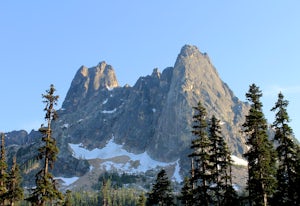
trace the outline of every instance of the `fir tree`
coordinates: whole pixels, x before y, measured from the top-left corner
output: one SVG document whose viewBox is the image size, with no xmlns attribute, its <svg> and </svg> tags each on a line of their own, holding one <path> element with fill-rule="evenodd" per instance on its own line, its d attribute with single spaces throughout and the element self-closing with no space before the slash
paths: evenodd
<svg viewBox="0 0 300 206">
<path fill-rule="evenodd" d="M 297 171 L 297 150 L 298 145 L 295 144 L 293 140 L 293 132 L 291 128 L 288 124 L 290 121 L 287 111 L 288 101 L 284 99 L 283 93 L 278 93 L 278 99 L 274 107 L 270 110 L 275 112 L 275 120 L 273 123 L 273 127 L 275 130 L 275 134 L 274 139 L 278 145 L 276 149 L 278 158 L 278 162 L 277 179 L 278 183 L 277 190 L 275 196 L 274 201 L 276 205 L 288 206 L 297 205 L 297 199 L 299 195 L 299 190 L 297 190 L 297 172 L 299 173 L 300 171 Z"/>
<path fill-rule="evenodd" d="M 210 183 L 214 192 L 214 198 L 215 202 L 214 205 L 231 205 L 235 200 L 233 199 L 237 196 L 232 186 L 231 164 L 231 157 L 226 143 L 221 133 L 220 121 L 213 115 L 210 122 L 209 127 L 209 138 L 211 143 L 210 150 L 210 161 L 211 165 L 210 169 L 211 177 Z"/>
<path fill-rule="evenodd" d="M 72 191 L 68 190 L 67 189 L 65 197 L 65 201 L 63 205 L 64 206 L 72 206 L 72 203 L 71 198 L 72 200 L 71 196 L 71 192 Z"/>
<path fill-rule="evenodd" d="M 249 112 L 243 125 L 245 134 L 248 138 L 246 143 L 250 149 L 244 154 L 248 161 L 248 180 L 249 202 L 250 206 L 253 205 L 260 205 L 267 206 L 270 198 L 274 192 L 276 182 L 275 175 L 275 159 L 276 155 L 272 143 L 269 141 L 267 133 L 267 124 L 266 120 L 262 111 L 262 104 L 260 101 L 262 94 L 258 87 L 254 84 L 251 84 L 248 93 L 246 93 L 247 100 L 250 101 L 250 108 Z"/>
<path fill-rule="evenodd" d="M 189 178 L 185 178 L 184 183 L 184 184 L 181 190 L 181 194 L 180 198 L 182 205 L 187 206 L 193 206 L 194 204 L 193 200 L 193 196 L 191 182 Z"/>
<path fill-rule="evenodd" d="M 5 134 L 3 133 L 1 133 L 1 138 L 0 157 L 0 205 L 4 205 L 5 203 L 5 198 L 7 190 L 7 177 L 8 179 L 7 168 L 6 156 L 5 145 Z"/>
<path fill-rule="evenodd" d="M 193 200 L 194 204 L 208 206 L 211 201 L 210 189 L 210 185 L 211 175 L 208 169 L 211 167 L 210 158 L 210 141 L 208 137 L 207 130 L 206 114 L 207 114 L 205 109 L 199 101 L 197 107 L 194 107 L 195 111 L 195 115 L 193 117 L 193 128 L 192 132 L 195 136 L 195 138 L 192 142 L 191 148 L 193 152 L 188 156 L 192 159 L 191 183 L 193 196 Z"/>
<path fill-rule="evenodd" d="M 149 196 L 147 201 L 147 205 L 151 205 L 168 206 L 174 205 L 174 198 L 172 193 L 171 184 L 170 180 L 169 180 L 165 170 L 163 168 L 157 175 L 157 177 L 155 182 L 153 185 L 152 189 L 149 193 Z"/>
<path fill-rule="evenodd" d="M 141 193 L 139 196 L 137 206 L 145 206 L 146 204 L 146 198 L 144 193 Z"/>
<path fill-rule="evenodd" d="M 49 90 L 46 91 L 46 94 L 43 94 L 42 96 L 46 105 L 44 111 L 46 112 L 45 117 L 46 123 L 47 121 L 47 126 L 42 125 L 42 126 L 39 130 L 42 135 L 42 139 L 43 145 L 39 149 L 39 153 L 38 158 L 43 161 L 43 166 L 41 170 L 36 174 L 36 189 L 34 189 L 32 196 L 27 199 L 35 205 L 39 205 L 44 206 L 46 202 L 53 203 L 57 205 L 61 203 L 62 199 L 62 195 L 57 188 L 57 186 L 52 174 L 50 173 L 49 169 L 53 169 L 55 160 L 56 162 L 56 157 L 59 151 L 56 145 L 56 140 L 52 136 L 51 123 L 57 119 L 57 115 L 56 111 L 54 107 L 57 103 L 59 96 L 54 95 L 55 89 L 53 85 L 51 85 Z"/>
<path fill-rule="evenodd" d="M 14 155 L 12 167 L 10 173 L 9 171 L 7 186 L 8 192 L 7 190 L 6 198 L 9 202 L 11 206 L 15 205 L 15 203 L 23 199 L 24 195 L 24 192 L 22 187 L 21 186 L 21 177 L 19 167 L 16 161 L 16 157 Z"/>
<path fill-rule="evenodd" d="M 300 191 L 299 193 L 300 189 L 300 147 L 298 144 L 296 148 L 297 153 L 296 170 L 297 171 L 296 176 L 296 185 L 295 190 L 298 191 L 295 198 L 296 200 L 296 205 L 300 205 Z"/>
</svg>

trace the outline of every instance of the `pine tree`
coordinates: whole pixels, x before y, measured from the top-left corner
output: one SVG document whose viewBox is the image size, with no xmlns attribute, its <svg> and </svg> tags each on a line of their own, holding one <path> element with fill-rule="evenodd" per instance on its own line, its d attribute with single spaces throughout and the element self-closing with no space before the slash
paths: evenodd
<svg viewBox="0 0 300 206">
<path fill-rule="evenodd" d="M 225 204 L 231 205 L 235 201 L 234 198 L 237 197 L 233 188 L 232 185 L 231 164 L 232 165 L 230 153 L 221 132 L 220 120 L 219 120 L 213 115 L 210 122 L 209 127 L 209 138 L 211 143 L 210 150 L 210 161 L 211 165 L 210 169 L 211 177 L 210 183 L 214 192 L 213 198 L 215 201 L 214 205 L 227 205 Z"/>
<path fill-rule="evenodd" d="M 297 153 L 296 151 L 297 155 L 296 162 L 296 185 L 295 190 L 298 191 L 295 198 L 296 200 L 296 205 L 300 205 L 300 191 L 299 193 L 300 189 L 300 146 L 298 145 L 297 145 L 296 149 Z"/>
<path fill-rule="evenodd" d="M 239 200 L 237 192 L 234 190 L 232 180 L 232 161 L 231 157 L 227 144 L 225 144 L 224 150 L 225 156 L 224 163 L 223 168 L 224 166 L 224 174 L 222 175 L 221 180 L 222 180 L 224 185 L 223 186 L 224 191 L 223 198 L 221 205 L 224 206 L 234 206 L 239 205 Z"/>
<path fill-rule="evenodd" d="M 7 188 L 8 190 L 6 196 L 6 198 L 9 202 L 11 206 L 15 205 L 15 202 L 17 202 L 23 199 L 24 195 L 24 192 L 22 187 L 21 186 L 21 177 L 19 167 L 16 161 L 16 157 L 14 156 L 12 165 L 11 170 L 8 176 Z"/>
<path fill-rule="evenodd" d="M 139 196 L 137 206 L 145 206 L 146 204 L 146 198 L 144 193 L 141 193 Z"/>
<path fill-rule="evenodd" d="M 249 112 L 243 125 L 245 134 L 248 138 L 246 143 L 250 149 L 244 154 L 248 161 L 248 180 L 249 202 L 250 206 L 253 205 L 260 205 L 267 206 L 270 198 L 274 192 L 276 182 L 275 175 L 275 160 L 276 154 L 272 143 L 269 141 L 267 133 L 267 124 L 266 120 L 262 111 L 262 104 L 260 101 L 262 94 L 258 87 L 254 84 L 251 84 L 248 93 L 246 93 L 247 100 L 251 102 Z"/>
<path fill-rule="evenodd" d="M 4 205 L 5 203 L 5 198 L 7 191 L 7 177 L 8 179 L 7 168 L 6 156 L 5 145 L 5 137 L 4 133 L 1 133 L 1 138 L 0 157 L 0 205 Z"/>
<path fill-rule="evenodd" d="M 275 120 L 273 123 L 273 127 L 275 130 L 275 134 L 274 139 L 278 145 L 276 149 L 278 158 L 278 162 L 277 179 L 278 183 L 277 190 L 275 196 L 274 201 L 276 205 L 288 206 L 297 205 L 297 199 L 299 195 L 299 190 L 297 190 L 297 149 L 298 145 L 295 144 L 293 140 L 293 132 L 291 128 L 288 124 L 290 121 L 287 111 L 288 101 L 284 99 L 283 93 L 278 93 L 278 99 L 274 107 L 270 110 L 275 112 Z"/>
<path fill-rule="evenodd" d="M 194 204 L 208 206 L 211 201 L 210 189 L 210 185 L 211 175 L 208 169 L 211 167 L 210 158 L 210 141 L 208 137 L 207 131 L 207 127 L 206 116 L 207 114 L 205 109 L 199 101 L 197 107 L 194 107 L 195 111 L 195 115 L 193 117 L 193 121 L 194 123 L 192 132 L 195 136 L 195 138 L 192 142 L 191 149 L 194 151 L 188 156 L 192 159 L 191 183 L 192 187 L 193 199 Z"/>
<path fill-rule="evenodd" d="M 71 196 L 71 192 L 72 191 L 68 190 L 67 189 L 65 197 L 65 201 L 63 205 L 64 206 L 72 206 L 72 203 L 71 198 L 72 200 Z"/>
<path fill-rule="evenodd" d="M 46 94 L 43 94 L 42 96 L 46 105 L 44 111 L 46 112 L 45 117 L 46 123 L 47 121 L 47 126 L 42 125 L 42 126 L 39 130 L 42 135 L 42 139 L 43 145 L 39 149 L 39 153 L 38 158 L 43 161 L 43 166 L 41 170 L 36 174 L 36 189 L 34 189 L 32 196 L 27 199 L 35 205 L 39 205 L 44 206 L 46 202 L 54 203 L 57 205 L 61 203 L 62 199 L 62 195 L 57 188 L 57 186 L 52 174 L 50 173 L 49 169 L 53 169 L 55 160 L 56 162 L 56 157 L 59 151 L 56 145 L 56 140 L 52 136 L 51 123 L 57 119 L 57 115 L 56 111 L 54 107 L 57 103 L 59 96 L 54 95 L 55 89 L 53 85 L 51 85 L 49 90 L 46 91 Z"/>
<path fill-rule="evenodd" d="M 185 178 L 184 183 L 184 184 L 181 190 L 181 194 L 180 198 L 182 205 L 187 206 L 193 206 L 194 202 L 193 201 L 193 196 L 191 182 L 189 178 Z"/>
<path fill-rule="evenodd" d="M 174 205 L 174 198 L 172 193 L 171 184 L 170 180 L 169 180 L 165 170 L 163 168 L 157 175 L 157 177 L 155 182 L 153 185 L 152 189 L 149 193 L 149 196 L 147 201 L 147 205 L 151 205 L 168 206 Z"/>
</svg>

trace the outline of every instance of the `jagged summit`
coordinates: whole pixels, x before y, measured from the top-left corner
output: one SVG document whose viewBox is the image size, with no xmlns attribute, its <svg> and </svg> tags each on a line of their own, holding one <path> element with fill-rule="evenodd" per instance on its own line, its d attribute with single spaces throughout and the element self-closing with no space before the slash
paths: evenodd
<svg viewBox="0 0 300 206">
<path fill-rule="evenodd" d="M 85 99 L 93 96 L 97 96 L 102 89 L 110 90 L 119 86 L 113 67 L 109 65 L 104 61 L 102 61 L 96 66 L 89 68 L 85 66 L 81 66 L 77 72 L 71 84 L 71 86 L 66 96 L 66 98 L 63 104 L 64 108 L 72 107 L 76 106 Z"/>
<path fill-rule="evenodd" d="M 156 69 L 149 75 L 139 78 L 133 87 L 126 85 L 120 88 L 113 68 L 104 61 L 93 67 L 81 66 L 75 75 L 61 109 L 58 112 L 59 120 L 53 123 L 53 135 L 56 139 L 60 148 L 58 163 L 62 167 L 68 166 L 68 173 L 60 169 L 56 170 L 56 175 L 63 176 L 78 174 L 77 170 L 91 174 L 88 163 L 92 166 L 93 171 L 107 168 L 105 166 L 116 164 L 116 168 L 112 166 L 108 167 L 115 170 L 122 162 L 123 168 L 139 168 L 143 165 L 140 160 L 130 159 L 129 154 L 135 157 L 145 153 L 148 159 L 172 164 L 173 171 L 179 171 L 183 178 L 190 168 L 188 157 L 191 141 L 195 138 L 191 132 L 193 123 L 194 108 L 200 100 L 206 109 L 209 119 L 213 114 L 221 121 L 222 133 L 233 155 L 241 157 L 246 150 L 245 140 L 240 133 L 241 126 L 249 109 L 248 105 L 238 99 L 230 89 L 220 78 L 216 70 L 206 54 L 202 54 L 196 46 L 184 45 L 178 55 L 174 67 L 169 67 L 160 72 Z M 105 150 L 112 137 L 114 144 L 124 152 L 111 151 L 110 158 L 104 155 L 94 156 L 90 159 L 75 155 L 76 151 L 72 145 L 78 145 L 78 150 L 85 150 L 87 154 Z"/>
<path fill-rule="evenodd" d="M 198 46 L 188 45 L 184 45 L 181 49 L 179 56 L 185 56 L 185 57 L 193 55 L 199 53 L 199 54 L 201 53 L 197 47 Z"/>
<path fill-rule="evenodd" d="M 154 158 L 165 161 L 175 161 L 189 146 L 192 138 L 191 129 L 193 108 L 200 100 L 207 109 L 209 116 L 213 114 L 223 122 L 224 128 L 224 134 L 234 154 L 242 154 L 245 149 L 244 140 L 240 138 L 239 127 L 247 110 L 247 106 L 236 98 L 228 87 L 220 78 L 216 70 L 206 54 L 202 54 L 196 46 L 184 45 L 178 55 L 174 67 L 166 68 L 160 73 L 156 67 L 150 75 L 139 78 L 133 87 L 119 87 L 112 67 L 101 61 L 96 67 L 89 68 L 81 67 L 75 76 L 63 106 L 68 111 L 73 111 L 62 118 L 65 123 L 76 125 L 69 131 L 72 143 L 84 143 L 90 149 L 103 146 L 108 139 L 113 133 L 116 142 L 121 144 L 129 151 L 137 153 L 147 151 Z M 76 123 L 79 117 L 88 121 L 81 121 L 81 126 L 77 128 Z M 108 89 L 118 87 L 114 90 Z"/>
<path fill-rule="evenodd" d="M 159 68 L 155 68 L 154 70 L 153 68 L 153 71 L 151 75 L 153 77 L 160 78 L 161 74 L 158 69 Z"/>
</svg>

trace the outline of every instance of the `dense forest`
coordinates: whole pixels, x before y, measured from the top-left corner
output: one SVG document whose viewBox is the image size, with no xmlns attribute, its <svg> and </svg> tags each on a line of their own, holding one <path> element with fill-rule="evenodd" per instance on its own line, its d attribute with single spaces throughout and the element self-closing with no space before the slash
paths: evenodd
<svg viewBox="0 0 300 206">
<path fill-rule="evenodd" d="M 35 205 L 39 206 L 54 205 L 62 205 L 66 206 L 73 205 L 133 206 L 158 205 L 162 206 L 177 205 L 196 206 L 200 205 L 209 206 L 245 205 L 254 206 L 280 205 L 293 206 L 300 205 L 300 148 L 294 137 L 292 129 L 289 125 L 290 120 L 287 111 L 288 102 L 282 93 L 278 93 L 278 98 L 271 110 L 275 115 L 275 119 L 272 125 L 275 135 L 271 139 L 268 135 L 268 124 L 262 110 L 263 105 L 260 99 L 263 95 L 258 86 L 251 84 L 245 98 L 250 102 L 250 109 L 241 128 L 242 134 L 246 137 L 248 150 L 244 155 L 248 162 L 248 175 L 247 186 L 243 192 L 237 192 L 232 182 L 232 164 L 231 153 L 222 133 L 220 120 L 214 116 L 208 117 L 206 110 L 200 101 L 194 108 L 193 123 L 190 130 L 194 136 L 190 146 L 191 152 L 188 156 L 190 161 L 191 168 L 180 189 L 175 190 L 174 185 L 169 178 L 164 168 L 157 172 L 155 180 L 146 187 L 129 187 L 131 183 L 147 181 L 144 176 L 103 172 L 93 186 L 94 191 L 75 190 L 60 191 L 56 180 L 51 172 L 55 166 L 55 162 L 59 151 L 55 140 L 52 136 L 52 130 L 51 123 L 58 118 L 55 108 L 59 96 L 55 95 L 55 89 L 52 84 L 42 97 L 45 104 L 45 122 L 39 130 L 42 143 L 36 152 L 37 160 L 42 166 L 35 176 L 35 187 L 31 188 L 22 187 L 21 171 L 17 162 L 16 157 L 12 158 L 12 163 L 8 164 L 5 143 L 5 135 L 1 132 L 0 163 L 0 205 Z"/>
</svg>

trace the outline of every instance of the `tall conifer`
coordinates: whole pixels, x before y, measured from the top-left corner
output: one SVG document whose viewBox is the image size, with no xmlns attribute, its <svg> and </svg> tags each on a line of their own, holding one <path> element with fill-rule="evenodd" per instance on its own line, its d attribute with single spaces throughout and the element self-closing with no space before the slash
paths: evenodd
<svg viewBox="0 0 300 206">
<path fill-rule="evenodd" d="M 193 128 L 192 132 L 196 138 L 192 142 L 191 146 L 192 152 L 189 156 L 192 160 L 191 183 L 193 196 L 193 200 L 194 204 L 207 206 L 211 203 L 210 186 L 211 173 L 208 171 L 211 166 L 210 159 L 210 141 L 208 137 L 207 130 L 207 125 L 206 116 L 207 114 L 205 109 L 199 101 L 197 107 L 194 107 L 195 111 L 195 115 L 193 117 L 193 121 L 194 123 L 192 127 Z"/>
<path fill-rule="evenodd" d="M 262 104 L 259 99 L 262 97 L 262 93 L 256 85 L 252 84 L 249 89 L 248 93 L 246 93 L 247 100 L 250 101 L 250 109 L 245 121 L 243 125 L 245 133 L 247 137 L 247 141 L 246 143 L 249 147 L 248 151 L 244 155 L 248 161 L 248 180 L 249 202 L 250 206 L 253 205 L 260 205 L 264 206 L 268 205 L 268 202 L 274 191 L 276 181 L 275 176 L 275 160 L 276 154 L 272 143 L 269 141 L 267 133 L 267 124 L 266 120 L 262 111 Z"/>
<path fill-rule="evenodd" d="M 278 162 L 277 179 L 278 183 L 277 190 L 275 195 L 274 202 L 277 205 L 288 206 L 297 205 L 297 198 L 299 198 L 300 191 L 296 189 L 299 188 L 297 181 L 297 172 L 300 173 L 300 171 L 297 171 L 297 149 L 298 145 L 294 143 L 293 138 L 293 132 L 290 126 L 288 125 L 290 121 L 287 111 L 288 101 L 284 99 L 283 93 L 278 93 L 278 99 L 274 107 L 270 110 L 275 112 L 275 120 L 273 123 L 273 127 L 275 130 L 275 134 L 274 139 L 277 145 L 276 151 L 277 149 Z"/>
<path fill-rule="evenodd" d="M 57 205 L 61 203 L 62 199 L 62 193 L 58 192 L 57 186 L 52 174 L 50 173 L 49 169 L 53 169 L 55 160 L 56 162 L 56 157 L 59 151 L 56 145 L 56 140 L 52 136 L 51 123 L 57 119 L 57 115 L 56 111 L 54 107 L 57 103 L 59 96 L 54 95 L 55 89 L 53 85 L 51 85 L 49 90 L 46 91 L 46 94 L 43 94 L 42 96 L 46 105 L 44 111 L 46 112 L 45 119 L 47 124 L 46 126 L 42 125 L 42 126 L 39 130 L 42 135 L 42 139 L 43 145 L 39 149 L 38 158 L 43 161 L 43 166 L 41 170 L 36 174 L 36 189 L 34 189 L 32 196 L 28 200 L 35 205 L 44 206 L 46 202 L 53 203 Z"/>
<path fill-rule="evenodd" d="M 211 188 L 214 192 L 213 198 L 214 202 L 214 205 L 231 205 L 236 202 L 237 195 L 234 190 L 232 186 L 231 167 L 231 157 L 226 143 L 222 135 L 221 130 L 220 121 L 213 115 L 210 121 L 209 126 L 209 137 L 211 144 L 210 149 L 210 161 L 211 165 L 210 172 L 212 176 L 210 182 Z"/>
<path fill-rule="evenodd" d="M 192 187 L 190 179 L 186 177 L 184 180 L 184 184 L 181 190 L 181 196 L 179 198 L 181 201 L 182 205 L 187 206 L 193 206 L 194 204 L 193 198 L 193 194 Z"/>
<path fill-rule="evenodd" d="M 0 154 L 0 205 L 4 205 L 5 203 L 5 198 L 7 190 L 7 176 L 8 178 L 7 169 L 6 155 L 5 146 L 5 134 L 3 133 L 1 133 L 1 137 Z"/>
<path fill-rule="evenodd" d="M 8 191 L 7 190 L 6 198 L 9 202 L 11 206 L 14 206 L 16 202 L 17 202 L 23 199 L 24 193 L 23 189 L 21 185 L 21 177 L 19 167 L 16 161 L 16 157 L 14 155 L 13 162 L 13 163 L 10 171 L 8 177 L 7 187 Z"/>
<path fill-rule="evenodd" d="M 172 192 L 171 184 L 170 180 L 169 180 L 165 170 L 163 168 L 157 175 L 157 177 L 151 191 L 149 192 L 149 196 L 147 200 L 147 205 L 151 206 L 153 205 L 166 206 L 170 206 L 174 205 L 174 198 Z"/>
</svg>

